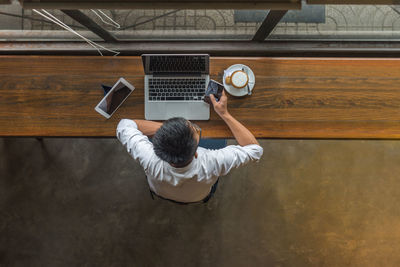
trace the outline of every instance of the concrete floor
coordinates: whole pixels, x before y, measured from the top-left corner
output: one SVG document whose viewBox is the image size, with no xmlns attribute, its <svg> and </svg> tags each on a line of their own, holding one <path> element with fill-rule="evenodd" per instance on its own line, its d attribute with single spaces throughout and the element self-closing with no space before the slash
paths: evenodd
<svg viewBox="0 0 400 267">
<path fill-rule="evenodd" d="M 400 141 L 333 141 L 265 140 L 261 142 L 264 148 L 264 156 L 260 163 L 235 170 L 221 180 L 215 197 L 205 205 L 181 206 L 158 199 L 151 200 L 142 171 L 115 139 L 44 139 L 42 143 L 32 138 L 7 138 L 0 141 L 0 266 L 251 266 L 400 266 Z"/>
</svg>

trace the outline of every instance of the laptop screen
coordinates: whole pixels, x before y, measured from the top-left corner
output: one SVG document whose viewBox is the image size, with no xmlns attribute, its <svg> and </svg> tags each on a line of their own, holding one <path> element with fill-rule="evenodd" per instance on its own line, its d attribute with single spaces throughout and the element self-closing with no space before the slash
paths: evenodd
<svg viewBox="0 0 400 267">
<path fill-rule="evenodd" d="M 142 55 L 145 73 L 148 74 L 208 74 L 209 70 L 209 55 L 201 54 L 196 55 L 180 54 L 171 55 L 159 54 L 151 54 L 147 55 Z"/>
</svg>

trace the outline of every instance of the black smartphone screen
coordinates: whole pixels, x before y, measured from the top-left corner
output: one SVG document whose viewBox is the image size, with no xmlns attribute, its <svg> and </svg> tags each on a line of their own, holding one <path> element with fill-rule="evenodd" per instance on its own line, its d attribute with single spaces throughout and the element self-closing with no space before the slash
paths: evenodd
<svg viewBox="0 0 400 267">
<path fill-rule="evenodd" d="M 105 112 L 110 115 L 115 111 L 118 107 L 127 97 L 131 92 L 132 90 L 127 87 L 127 86 L 123 86 L 119 88 L 117 88 L 110 93 L 105 100 L 100 104 L 100 108 Z"/>
<path fill-rule="evenodd" d="M 208 86 L 206 90 L 205 95 L 204 101 L 208 103 L 210 103 L 209 95 L 213 94 L 217 102 L 219 101 L 222 95 L 223 89 L 224 91 L 224 86 L 221 84 L 213 80 L 210 80 Z"/>
</svg>

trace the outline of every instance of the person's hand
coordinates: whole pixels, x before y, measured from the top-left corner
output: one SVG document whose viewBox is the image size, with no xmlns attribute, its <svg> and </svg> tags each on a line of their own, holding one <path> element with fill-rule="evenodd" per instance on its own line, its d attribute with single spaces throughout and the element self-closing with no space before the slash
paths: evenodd
<svg viewBox="0 0 400 267">
<path fill-rule="evenodd" d="M 221 99 L 217 102 L 213 94 L 210 94 L 210 99 L 215 111 L 220 117 L 225 117 L 223 116 L 228 115 L 227 104 L 227 97 L 225 93 L 225 90 L 223 90 L 222 95 L 220 98 Z"/>
</svg>

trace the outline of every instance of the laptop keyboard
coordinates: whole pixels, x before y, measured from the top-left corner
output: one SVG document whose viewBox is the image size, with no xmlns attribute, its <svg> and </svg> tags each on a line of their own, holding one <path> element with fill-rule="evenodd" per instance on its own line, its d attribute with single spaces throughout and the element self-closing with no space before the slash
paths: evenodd
<svg viewBox="0 0 400 267">
<path fill-rule="evenodd" d="M 149 78 L 149 101 L 202 101 L 202 97 L 204 96 L 206 87 L 206 80 L 203 78 L 181 78 L 177 79 L 171 78 Z"/>
</svg>

